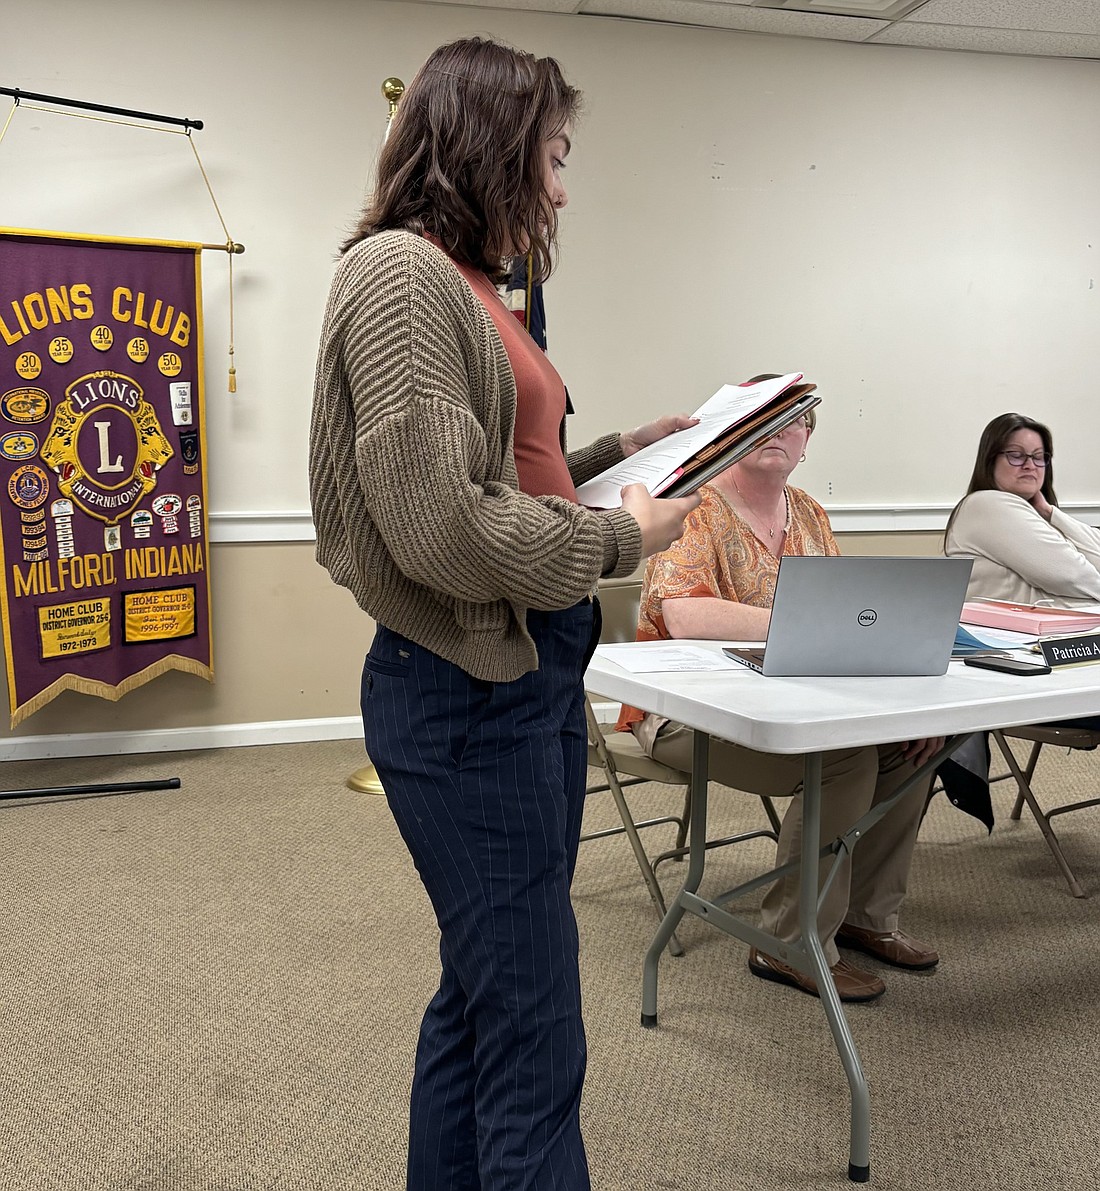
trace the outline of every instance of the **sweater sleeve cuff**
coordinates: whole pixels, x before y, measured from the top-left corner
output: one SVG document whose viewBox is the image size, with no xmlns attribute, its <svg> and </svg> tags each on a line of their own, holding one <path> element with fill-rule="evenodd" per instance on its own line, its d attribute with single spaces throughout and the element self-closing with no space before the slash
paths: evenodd
<svg viewBox="0 0 1100 1191">
<path fill-rule="evenodd" d="M 1075 519 L 1061 510 L 1058 506 L 1054 506 L 1052 510 L 1052 515 L 1050 520 L 1050 524 L 1065 536 L 1070 537 L 1075 526 Z"/>
<path fill-rule="evenodd" d="M 630 514 L 618 508 L 601 516 L 604 539 L 604 561 L 602 577 L 613 578 L 629 576 L 638 568 L 642 557 L 642 536 L 638 523 Z"/>
</svg>

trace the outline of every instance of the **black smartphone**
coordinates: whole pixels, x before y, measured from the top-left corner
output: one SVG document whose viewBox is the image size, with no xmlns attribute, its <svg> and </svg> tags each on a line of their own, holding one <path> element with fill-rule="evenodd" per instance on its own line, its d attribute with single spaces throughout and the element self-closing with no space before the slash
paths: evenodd
<svg viewBox="0 0 1100 1191">
<path fill-rule="evenodd" d="M 1032 662 L 1008 656 L 986 656 L 976 655 L 964 658 L 964 664 L 975 667 L 1018 675 L 1037 675 L 1051 673 L 1051 667 L 1043 661 Z"/>
</svg>

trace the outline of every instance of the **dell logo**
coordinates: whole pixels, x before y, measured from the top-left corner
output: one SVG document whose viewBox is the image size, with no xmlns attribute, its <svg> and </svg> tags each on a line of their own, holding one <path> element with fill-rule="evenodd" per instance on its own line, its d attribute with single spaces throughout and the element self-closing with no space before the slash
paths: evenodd
<svg viewBox="0 0 1100 1191">
<path fill-rule="evenodd" d="M 868 627 L 874 624 L 877 619 L 877 613 L 872 609 L 865 609 L 859 613 L 857 620 L 858 624 L 863 627 Z"/>
</svg>

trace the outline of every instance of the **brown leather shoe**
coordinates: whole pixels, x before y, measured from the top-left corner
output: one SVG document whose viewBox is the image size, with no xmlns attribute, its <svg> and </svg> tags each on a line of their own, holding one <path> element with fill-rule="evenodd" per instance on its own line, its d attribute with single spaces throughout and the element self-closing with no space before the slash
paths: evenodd
<svg viewBox="0 0 1100 1191">
<path fill-rule="evenodd" d="M 865 1002 L 873 1000 L 882 995 L 886 989 L 885 984 L 879 977 L 857 968 L 841 958 L 830 970 L 840 1000 L 846 1002 Z M 818 996 L 818 988 L 814 979 L 785 964 L 776 958 L 752 948 L 749 953 L 748 965 L 751 973 L 760 978 L 791 986 L 810 995 Z"/>
<path fill-rule="evenodd" d="M 940 959 L 936 950 L 899 931 L 887 932 L 877 932 L 843 923 L 834 937 L 837 945 L 863 952 L 892 965 L 911 970 L 925 970 L 936 966 Z"/>
</svg>

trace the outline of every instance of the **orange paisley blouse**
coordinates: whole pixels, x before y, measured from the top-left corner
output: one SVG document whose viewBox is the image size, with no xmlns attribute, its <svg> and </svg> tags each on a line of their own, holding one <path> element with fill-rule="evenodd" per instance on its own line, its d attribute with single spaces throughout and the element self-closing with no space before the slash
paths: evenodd
<svg viewBox="0 0 1100 1191">
<path fill-rule="evenodd" d="M 708 484 L 700 487 L 701 503 L 686 519 L 684 533 L 668 550 L 650 557 L 644 573 L 636 640 L 643 641 L 671 639 L 660 608 L 664 599 L 708 597 L 732 600 L 753 606 L 770 608 L 779 567 L 778 559 L 755 534 L 718 488 Z M 789 522 L 782 555 L 834 556 L 840 553 L 825 510 L 802 490 L 788 486 Z M 645 717 L 639 709 L 624 705 L 616 727 L 623 731 Z"/>
</svg>

